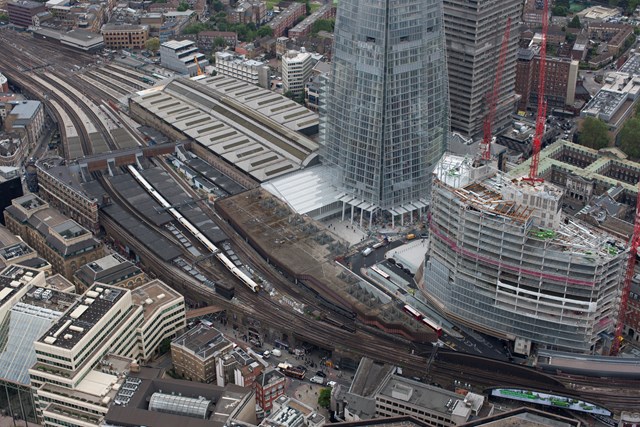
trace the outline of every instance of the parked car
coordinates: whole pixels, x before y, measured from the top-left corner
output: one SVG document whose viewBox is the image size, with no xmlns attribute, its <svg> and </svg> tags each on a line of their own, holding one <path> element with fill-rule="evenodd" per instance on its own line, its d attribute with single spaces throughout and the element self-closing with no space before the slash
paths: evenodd
<svg viewBox="0 0 640 427">
<path fill-rule="evenodd" d="M 317 370 L 316 375 L 321 377 L 326 378 L 326 374 L 322 371 L 318 371 Z"/>
</svg>

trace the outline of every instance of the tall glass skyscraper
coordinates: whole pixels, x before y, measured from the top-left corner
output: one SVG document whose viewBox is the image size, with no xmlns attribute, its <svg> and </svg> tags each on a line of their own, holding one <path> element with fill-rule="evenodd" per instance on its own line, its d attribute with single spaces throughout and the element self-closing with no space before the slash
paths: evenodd
<svg viewBox="0 0 640 427">
<path fill-rule="evenodd" d="M 323 99 L 321 113 L 321 135 L 324 163 L 335 167 L 336 185 L 355 199 L 395 213 L 412 210 L 412 206 L 423 206 L 430 193 L 431 175 L 433 168 L 447 147 L 449 126 L 449 112 L 443 19 L 442 0 L 340 0 L 336 19 L 332 71 Z"/>
</svg>

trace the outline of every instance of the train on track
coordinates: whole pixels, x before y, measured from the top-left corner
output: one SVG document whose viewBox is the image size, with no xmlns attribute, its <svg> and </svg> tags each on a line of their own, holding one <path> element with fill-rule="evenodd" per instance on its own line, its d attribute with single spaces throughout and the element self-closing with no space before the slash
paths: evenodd
<svg viewBox="0 0 640 427">
<path fill-rule="evenodd" d="M 147 192 L 175 219 L 192 235 L 212 254 L 236 277 L 253 292 L 259 292 L 260 286 L 239 268 L 213 243 L 196 227 L 175 208 L 139 173 L 137 169 L 132 165 L 128 165 L 127 168 L 136 181 L 140 183 Z"/>
<path fill-rule="evenodd" d="M 419 311 L 413 307 L 407 304 L 403 305 L 403 310 L 429 328 L 435 332 L 439 339 L 442 335 L 442 328 L 433 320 L 423 314 Z"/>
</svg>

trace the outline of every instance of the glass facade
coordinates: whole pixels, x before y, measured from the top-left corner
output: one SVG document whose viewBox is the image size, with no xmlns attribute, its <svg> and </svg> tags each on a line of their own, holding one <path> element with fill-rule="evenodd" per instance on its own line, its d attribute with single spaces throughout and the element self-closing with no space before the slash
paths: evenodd
<svg viewBox="0 0 640 427">
<path fill-rule="evenodd" d="M 386 210 L 429 198 L 432 169 L 447 147 L 449 115 L 443 22 L 442 2 L 435 0 L 389 0 L 381 1 L 341 0 L 338 10 L 334 34 L 335 38 L 332 72 L 321 107 L 321 135 L 324 163 L 335 167 L 334 184 L 355 197 Z"/>
</svg>

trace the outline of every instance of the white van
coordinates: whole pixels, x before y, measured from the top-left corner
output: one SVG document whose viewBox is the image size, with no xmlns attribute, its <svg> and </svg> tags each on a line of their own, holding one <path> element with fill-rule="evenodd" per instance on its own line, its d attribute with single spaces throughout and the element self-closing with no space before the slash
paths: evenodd
<svg viewBox="0 0 640 427">
<path fill-rule="evenodd" d="M 271 355 L 271 352 L 269 350 L 265 350 L 267 351 L 264 351 L 262 356 L 263 356 L 264 359 L 269 359 Z"/>
<path fill-rule="evenodd" d="M 281 350 L 277 349 L 273 349 L 271 352 L 271 354 L 277 357 L 280 357 L 282 354 Z"/>
<path fill-rule="evenodd" d="M 324 384 L 324 378 L 319 376 L 313 376 L 310 380 L 311 382 L 322 385 Z"/>
</svg>

